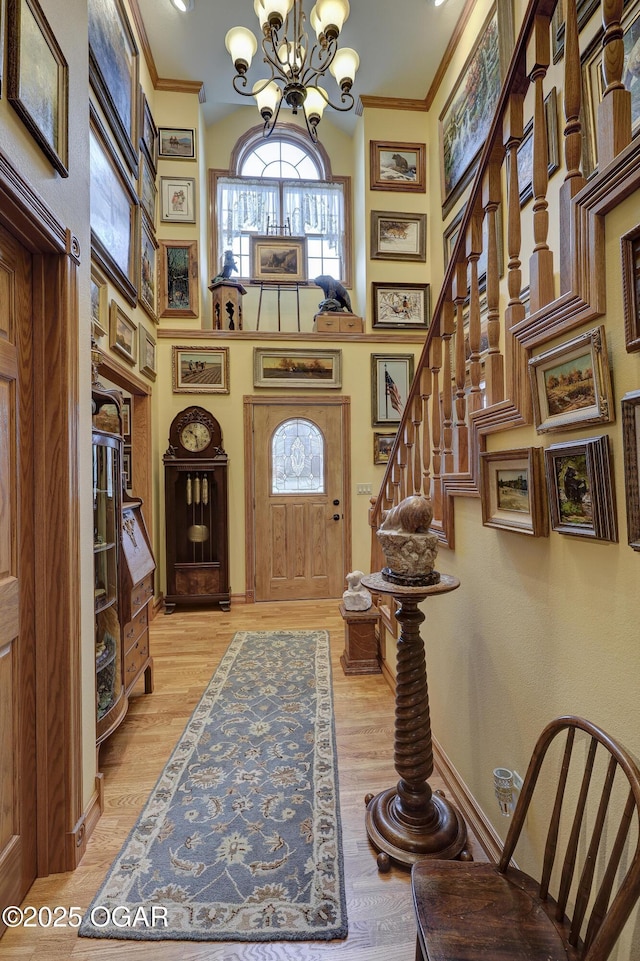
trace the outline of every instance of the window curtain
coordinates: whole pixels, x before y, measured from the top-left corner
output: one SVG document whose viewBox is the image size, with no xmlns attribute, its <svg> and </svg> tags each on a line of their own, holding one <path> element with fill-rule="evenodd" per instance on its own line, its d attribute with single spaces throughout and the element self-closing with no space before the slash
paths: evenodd
<svg viewBox="0 0 640 961">
<path fill-rule="evenodd" d="M 344 219 L 344 205 L 342 184 L 300 181 L 284 184 L 284 222 L 290 222 L 292 234 L 303 235 L 308 233 L 321 235 L 331 250 L 340 249 Z"/>
<path fill-rule="evenodd" d="M 222 247 L 232 249 L 235 241 L 244 232 L 250 231 L 259 234 L 266 234 L 268 225 L 279 224 L 279 194 L 278 185 L 261 180 L 221 178 L 218 181 L 218 195 L 217 199 Z"/>
</svg>

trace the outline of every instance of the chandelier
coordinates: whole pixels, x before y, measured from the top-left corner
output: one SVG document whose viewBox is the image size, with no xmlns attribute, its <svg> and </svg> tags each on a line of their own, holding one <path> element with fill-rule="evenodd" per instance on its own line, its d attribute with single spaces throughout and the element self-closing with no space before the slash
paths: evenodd
<svg viewBox="0 0 640 961">
<path fill-rule="evenodd" d="M 317 128 L 327 104 L 338 111 L 348 111 L 354 107 L 354 98 L 351 89 L 359 63 L 358 52 L 349 48 L 338 48 L 338 37 L 350 11 L 349 0 L 317 0 L 309 15 L 310 24 L 316 35 L 316 40 L 310 48 L 302 0 L 253 0 L 263 35 L 261 43 L 265 62 L 271 75 L 254 83 L 251 90 L 247 90 L 247 72 L 257 48 L 257 39 L 247 27 L 234 27 L 226 34 L 225 43 L 237 73 L 233 80 L 234 89 L 241 95 L 254 97 L 264 122 L 263 134 L 267 138 L 274 129 L 283 100 L 296 115 L 301 108 L 312 142 L 317 143 Z M 328 71 L 333 75 L 341 92 L 340 104 L 330 101 L 327 91 L 317 83 Z"/>
</svg>

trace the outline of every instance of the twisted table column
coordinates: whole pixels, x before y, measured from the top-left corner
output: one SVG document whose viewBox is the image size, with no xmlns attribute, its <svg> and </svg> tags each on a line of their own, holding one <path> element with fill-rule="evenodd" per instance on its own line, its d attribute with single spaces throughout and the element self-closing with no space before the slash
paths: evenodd
<svg viewBox="0 0 640 961">
<path fill-rule="evenodd" d="M 379 853 L 377 861 L 379 870 L 388 871 L 392 860 L 408 867 L 421 858 L 452 859 L 458 857 L 469 859 L 465 849 L 467 838 L 466 825 L 459 811 L 445 799 L 441 792 L 433 792 L 428 781 L 433 772 L 433 756 L 425 652 L 419 628 L 426 617 L 419 606 L 429 596 L 455 590 L 460 582 L 452 576 L 440 575 L 440 583 L 431 586 L 407 587 L 390 583 L 379 572 L 362 578 L 362 584 L 376 593 L 391 595 L 398 605 L 396 618 L 401 628 L 397 650 L 396 702 L 395 716 L 394 761 L 399 780 L 395 788 L 390 788 L 375 796 L 367 795 L 366 828 L 370 840 Z"/>
</svg>

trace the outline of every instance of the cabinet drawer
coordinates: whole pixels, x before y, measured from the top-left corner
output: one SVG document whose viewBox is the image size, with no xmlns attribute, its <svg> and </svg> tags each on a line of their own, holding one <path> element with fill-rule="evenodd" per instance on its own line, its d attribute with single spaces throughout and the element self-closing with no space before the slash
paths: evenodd
<svg viewBox="0 0 640 961">
<path fill-rule="evenodd" d="M 124 659 L 124 667 L 125 687 L 128 687 L 139 672 L 147 659 L 149 654 L 149 643 L 148 632 L 146 632 L 135 641 L 133 645 L 126 653 Z"/>
<path fill-rule="evenodd" d="M 133 620 L 127 623 L 124 628 L 123 634 L 124 650 L 128 651 L 141 634 L 147 630 L 149 621 L 148 612 L 148 605 L 146 605 L 136 616 Z"/>
<path fill-rule="evenodd" d="M 340 331 L 343 333 L 353 333 L 357 332 L 359 333 L 363 332 L 363 322 L 362 318 L 354 316 L 345 316 L 340 318 Z"/>
<path fill-rule="evenodd" d="M 338 317 L 334 315 L 322 314 L 315 317 L 315 330 L 318 332 L 338 332 L 340 329 L 340 321 Z"/>
<path fill-rule="evenodd" d="M 134 587 L 131 593 L 131 614 L 133 619 L 138 611 L 142 608 L 153 595 L 153 573 L 150 573 L 138 584 Z"/>
</svg>

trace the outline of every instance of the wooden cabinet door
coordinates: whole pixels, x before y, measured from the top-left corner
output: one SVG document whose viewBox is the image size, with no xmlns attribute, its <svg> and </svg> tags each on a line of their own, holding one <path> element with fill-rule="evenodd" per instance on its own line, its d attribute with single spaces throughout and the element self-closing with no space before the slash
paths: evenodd
<svg viewBox="0 0 640 961">
<path fill-rule="evenodd" d="M 31 360 L 31 256 L 0 227 L 0 910 L 8 905 L 19 904 L 36 876 L 36 814 L 34 569 L 33 490 L 33 412 Z"/>
<path fill-rule="evenodd" d="M 310 402 L 306 404 L 255 405 L 254 409 L 253 440 L 255 507 L 254 520 L 256 601 L 339 597 L 343 594 L 345 574 L 345 530 L 349 520 L 345 515 L 343 465 L 344 459 L 343 412 L 341 406 Z M 318 490 L 274 490 L 273 441 L 275 432 L 286 422 L 297 419 L 309 422 L 318 433 L 323 451 L 322 481 Z M 299 458 L 304 458 L 303 443 L 298 444 Z"/>
</svg>

